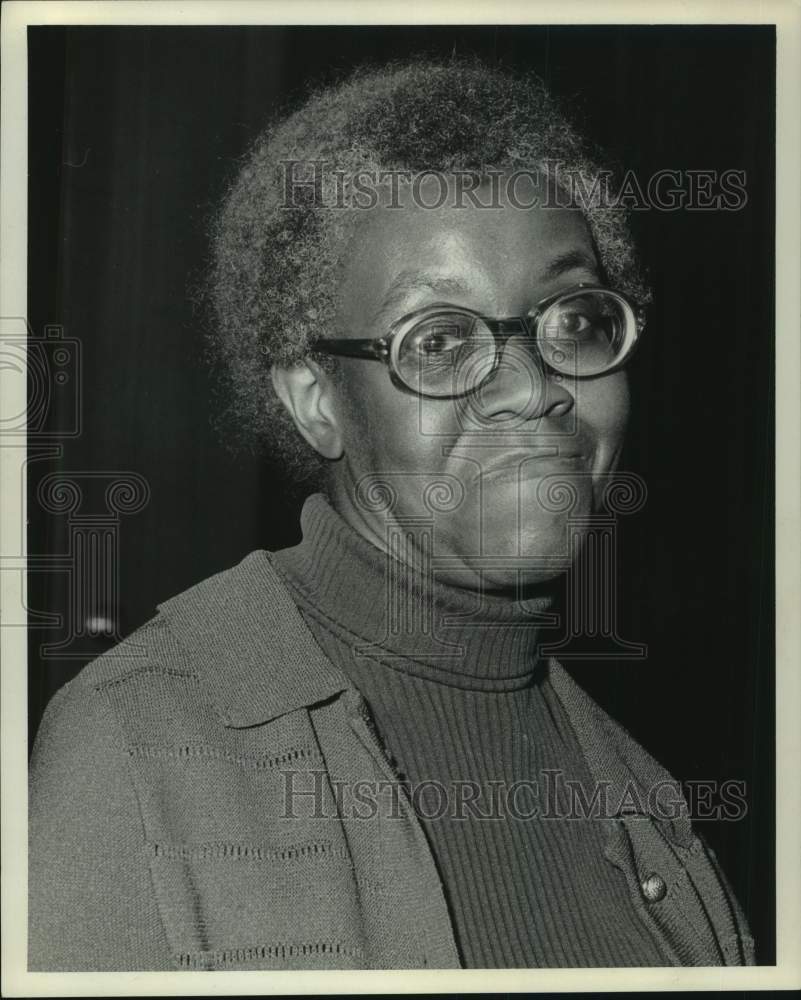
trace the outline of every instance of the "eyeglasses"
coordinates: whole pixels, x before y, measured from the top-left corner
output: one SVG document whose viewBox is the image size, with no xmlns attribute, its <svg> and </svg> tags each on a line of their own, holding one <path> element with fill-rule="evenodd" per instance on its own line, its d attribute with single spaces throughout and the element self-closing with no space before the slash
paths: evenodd
<svg viewBox="0 0 801 1000">
<path fill-rule="evenodd" d="M 533 343 L 546 367 L 557 373 L 583 379 L 604 374 L 621 366 L 630 356 L 645 325 L 644 309 L 623 293 L 600 286 L 581 284 L 541 300 L 530 317 L 490 318 L 472 310 L 445 304 L 431 305 L 407 314 L 391 326 L 386 336 L 373 339 L 315 339 L 310 346 L 313 352 L 382 361 L 388 366 L 393 382 L 423 396 L 441 398 L 464 396 L 477 390 L 498 373 L 506 345 L 516 336 Z"/>
</svg>

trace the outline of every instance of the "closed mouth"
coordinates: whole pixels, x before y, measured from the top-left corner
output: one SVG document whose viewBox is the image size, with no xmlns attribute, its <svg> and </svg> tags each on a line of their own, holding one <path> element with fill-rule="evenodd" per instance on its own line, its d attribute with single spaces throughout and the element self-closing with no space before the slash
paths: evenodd
<svg viewBox="0 0 801 1000">
<path fill-rule="evenodd" d="M 490 479 L 514 482 L 524 479 L 534 478 L 557 473 L 572 473 L 583 471 L 586 466 L 586 455 L 577 453 L 559 453 L 538 456 L 521 455 L 500 465 L 494 465 L 482 471 L 476 476 L 475 481 Z"/>
</svg>

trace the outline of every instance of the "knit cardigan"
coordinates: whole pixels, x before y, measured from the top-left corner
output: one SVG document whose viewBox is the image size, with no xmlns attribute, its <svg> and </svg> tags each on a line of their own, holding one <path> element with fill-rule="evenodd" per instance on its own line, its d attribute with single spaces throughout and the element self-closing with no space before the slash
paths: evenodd
<svg viewBox="0 0 801 1000">
<path fill-rule="evenodd" d="M 29 969 L 76 970 L 458 968 L 460 963 L 443 888 L 420 821 L 402 793 L 374 809 L 358 808 L 353 789 L 398 783 L 361 695 L 321 652 L 264 551 L 253 552 L 236 566 L 161 604 L 156 617 L 86 668 L 52 698 L 37 736 L 30 771 L 29 910 Z M 745 918 L 712 852 L 693 830 L 674 780 L 554 662 L 549 662 L 547 672 L 570 720 L 594 780 L 609 791 L 608 802 L 653 801 L 653 789 L 671 790 L 671 814 L 624 810 L 605 819 L 606 845 L 598 864 L 614 864 L 624 872 L 636 909 L 668 965 L 753 965 L 755 951 Z"/>
</svg>

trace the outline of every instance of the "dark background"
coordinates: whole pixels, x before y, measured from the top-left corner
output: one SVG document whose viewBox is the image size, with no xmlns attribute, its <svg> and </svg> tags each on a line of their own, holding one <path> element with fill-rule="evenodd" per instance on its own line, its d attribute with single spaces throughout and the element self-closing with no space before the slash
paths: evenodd
<svg viewBox="0 0 801 1000">
<path fill-rule="evenodd" d="M 69 518 L 44 511 L 35 494 L 42 477 L 54 473 L 129 471 L 145 477 L 152 493 L 144 510 L 120 519 L 119 605 L 106 609 L 124 636 L 153 615 L 157 603 L 259 548 L 277 549 L 297 541 L 298 502 L 290 497 L 278 471 L 262 458 L 230 456 L 212 428 L 212 381 L 203 359 L 201 321 L 188 296 L 205 260 L 207 219 L 245 149 L 279 102 L 299 100 L 310 80 L 325 82 L 369 58 L 377 62 L 419 52 L 468 52 L 537 71 L 556 94 L 572 99 L 587 133 L 643 179 L 660 169 L 746 170 L 748 203 L 740 212 L 642 212 L 633 220 L 656 291 L 648 332 L 632 364 L 633 416 L 624 467 L 640 474 L 648 485 L 644 510 L 624 520 L 619 569 L 619 632 L 624 639 L 648 644 L 645 661 L 569 661 L 569 669 L 585 688 L 679 779 L 746 782 L 748 814 L 736 822 L 700 822 L 749 916 L 761 964 L 775 962 L 773 504 L 774 31 L 772 27 L 612 27 L 351 28 L 29 28 L 29 320 L 35 338 L 53 323 L 81 344 L 82 433 L 63 441 L 59 453 L 29 462 L 29 554 L 48 557 L 71 549 Z M 31 627 L 29 706 L 30 739 L 53 692 L 114 639 L 86 636 L 59 655 L 44 655 L 43 645 L 64 638 L 57 628 Z M 45 569 L 29 577 L 30 611 L 75 614 L 67 573 Z M 55 393 L 44 431 L 56 431 L 65 418 Z"/>
</svg>

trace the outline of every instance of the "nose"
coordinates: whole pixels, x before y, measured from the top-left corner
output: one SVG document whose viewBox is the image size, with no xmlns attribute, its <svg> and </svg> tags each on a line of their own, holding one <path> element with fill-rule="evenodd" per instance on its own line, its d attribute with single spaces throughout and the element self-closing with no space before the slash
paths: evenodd
<svg viewBox="0 0 801 1000">
<path fill-rule="evenodd" d="M 546 367 L 535 346 L 514 337 L 506 343 L 497 368 L 476 392 L 467 397 L 470 414 L 477 422 L 493 429 L 511 429 L 547 416 L 554 419 L 567 415 L 575 405 L 575 398 L 565 385 L 563 378 Z"/>
</svg>

